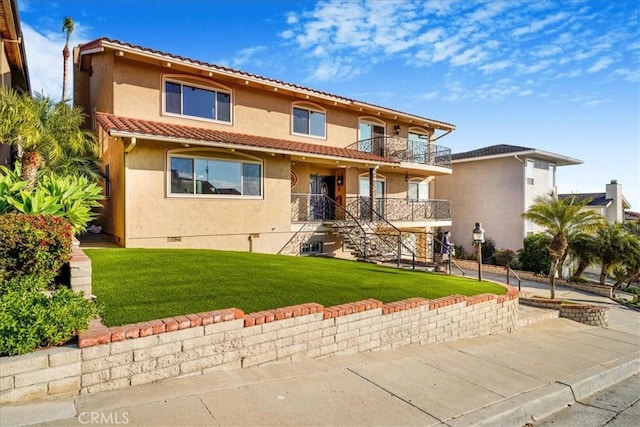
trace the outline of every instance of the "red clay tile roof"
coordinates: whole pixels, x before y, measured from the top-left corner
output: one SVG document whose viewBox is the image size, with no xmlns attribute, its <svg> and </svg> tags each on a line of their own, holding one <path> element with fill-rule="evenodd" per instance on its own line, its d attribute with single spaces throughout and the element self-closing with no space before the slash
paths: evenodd
<svg viewBox="0 0 640 427">
<path fill-rule="evenodd" d="M 102 37 L 78 46 L 81 54 L 98 48 L 104 47 L 104 43 L 116 45 L 179 60 L 192 63 L 196 65 L 208 67 L 240 76 L 248 77 L 258 79 L 266 82 L 290 87 L 291 89 L 309 92 L 324 96 L 336 98 L 346 102 L 361 104 L 377 109 L 385 110 L 402 115 L 416 117 L 434 124 L 439 124 L 447 128 L 455 129 L 455 125 L 446 122 L 418 116 L 381 106 L 352 99 L 338 95 L 314 89 L 291 83 L 258 75 L 256 74 L 218 65 L 173 54 L 124 42 L 118 40 Z"/>
<path fill-rule="evenodd" d="M 96 112 L 96 120 L 101 127 L 110 134 L 114 133 L 128 134 L 139 137 L 145 136 L 180 140 L 180 142 L 207 143 L 217 143 L 227 145 L 284 151 L 301 155 L 305 154 L 326 157 L 332 157 L 372 162 L 377 163 L 396 164 L 400 162 L 366 152 L 317 144 L 305 143 L 280 139 L 215 130 L 211 129 L 165 123 L 117 116 L 108 113 Z"/>
</svg>

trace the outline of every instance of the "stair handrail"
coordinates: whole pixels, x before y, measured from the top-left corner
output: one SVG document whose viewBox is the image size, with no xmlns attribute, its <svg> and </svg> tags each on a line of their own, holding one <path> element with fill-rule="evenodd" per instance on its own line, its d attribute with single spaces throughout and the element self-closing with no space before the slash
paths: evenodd
<svg viewBox="0 0 640 427">
<path fill-rule="evenodd" d="M 413 249 L 406 245 L 402 240 L 402 231 L 392 224 L 377 211 L 373 207 L 369 202 L 366 201 L 367 197 L 360 197 L 360 201 L 365 203 L 371 212 L 375 214 L 377 218 L 390 227 L 395 230 L 398 234 L 398 239 L 397 258 L 397 264 L 399 267 L 402 254 L 401 246 L 403 246 L 411 253 L 412 257 L 412 266 L 415 270 L 415 261 L 416 255 Z"/>
<path fill-rule="evenodd" d="M 325 195 L 319 195 L 324 200 L 328 201 L 332 205 L 337 208 L 342 212 L 346 214 L 357 226 L 361 230 L 363 238 L 362 247 L 359 251 L 362 255 L 363 260 L 367 260 L 366 247 L 366 237 L 367 233 L 362 226 L 358 220 L 346 209 L 342 205 L 338 204 L 335 200 Z M 334 221 L 333 224 L 339 228 L 344 229 L 336 219 L 324 218 L 324 211 L 323 214 L 323 221 L 327 221 L 329 220 Z M 358 243 L 354 242 L 355 245 L 359 248 Z"/>
<path fill-rule="evenodd" d="M 510 282 L 510 274 L 512 274 L 518 281 L 518 289 L 520 292 L 521 288 L 521 279 L 511 268 L 507 263 L 506 267 L 507 271 L 507 283 L 509 286 Z"/>
</svg>

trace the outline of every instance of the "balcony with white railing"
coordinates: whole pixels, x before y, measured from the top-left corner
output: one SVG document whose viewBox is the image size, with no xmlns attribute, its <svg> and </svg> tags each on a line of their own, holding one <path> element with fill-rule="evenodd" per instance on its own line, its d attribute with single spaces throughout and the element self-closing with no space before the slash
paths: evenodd
<svg viewBox="0 0 640 427">
<path fill-rule="evenodd" d="M 415 141 L 405 138 L 394 136 L 383 136 L 358 141 L 345 148 L 374 154 L 397 161 L 449 168 L 451 168 L 451 150 L 445 147 L 419 141 Z"/>
</svg>

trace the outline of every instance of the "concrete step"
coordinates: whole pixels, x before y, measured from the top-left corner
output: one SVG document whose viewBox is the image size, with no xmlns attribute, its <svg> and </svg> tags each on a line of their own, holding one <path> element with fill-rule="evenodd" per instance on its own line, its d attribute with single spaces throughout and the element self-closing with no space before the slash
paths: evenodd
<svg viewBox="0 0 640 427">
<path fill-rule="evenodd" d="M 518 326 L 523 327 L 548 320 L 555 319 L 559 318 L 559 311 L 557 310 L 534 307 L 528 306 L 520 303 L 518 310 Z"/>
</svg>

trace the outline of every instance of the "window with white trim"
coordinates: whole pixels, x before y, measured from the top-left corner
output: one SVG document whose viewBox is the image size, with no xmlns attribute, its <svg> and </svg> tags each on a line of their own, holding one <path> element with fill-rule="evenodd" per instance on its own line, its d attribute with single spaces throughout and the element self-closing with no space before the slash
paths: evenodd
<svg viewBox="0 0 640 427">
<path fill-rule="evenodd" d="M 556 167 L 554 163 L 549 163 L 548 166 L 548 174 L 549 184 L 548 184 L 551 189 L 555 189 L 556 185 L 555 177 Z"/>
<path fill-rule="evenodd" d="M 534 224 L 532 221 L 528 220 L 525 222 L 526 232 L 526 236 L 530 236 L 534 234 Z"/>
<path fill-rule="evenodd" d="M 422 200 L 429 200 L 429 182 L 426 180 L 412 180 L 408 182 L 408 196 L 409 200 L 415 200 L 413 201 Z"/>
<path fill-rule="evenodd" d="M 296 134 L 321 138 L 325 138 L 326 134 L 326 113 L 319 108 L 304 104 L 294 104 L 292 111 L 292 130 L 293 134 Z"/>
<path fill-rule="evenodd" d="M 168 158 L 169 183 L 168 192 L 170 196 L 234 197 L 262 198 L 262 162 L 252 161 L 170 154 Z"/>
<path fill-rule="evenodd" d="M 165 80 L 164 85 L 164 112 L 167 114 L 172 114 L 227 123 L 231 123 L 231 92 L 217 89 L 205 86 L 184 83 L 174 80 Z"/>
<path fill-rule="evenodd" d="M 526 181 L 528 185 L 533 185 L 534 183 L 534 167 L 535 163 L 534 160 L 526 160 Z"/>
</svg>

